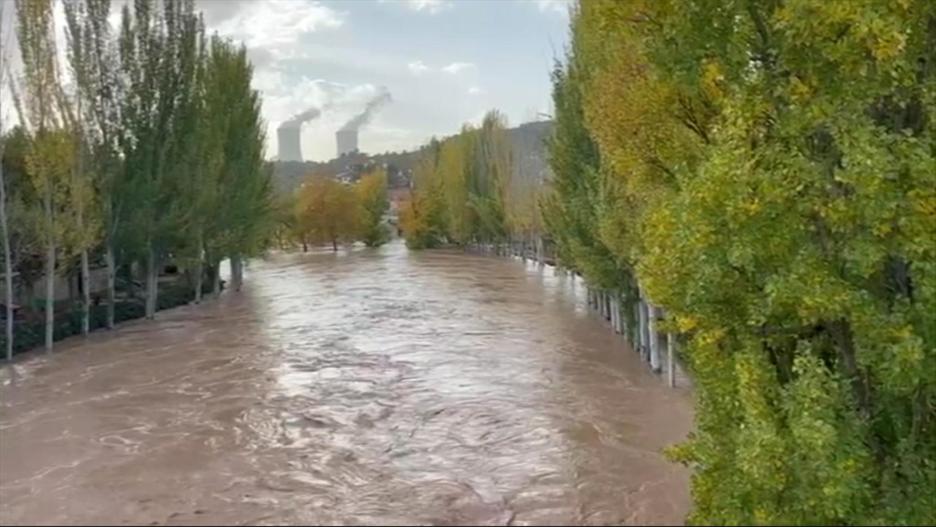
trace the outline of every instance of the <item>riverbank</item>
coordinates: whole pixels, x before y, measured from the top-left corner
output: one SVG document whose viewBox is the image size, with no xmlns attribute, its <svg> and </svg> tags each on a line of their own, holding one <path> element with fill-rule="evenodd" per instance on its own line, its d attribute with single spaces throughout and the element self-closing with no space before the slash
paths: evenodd
<svg viewBox="0 0 936 527">
<path fill-rule="evenodd" d="M 590 288 L 582 276 L 576 272 L 561 267 L 555 257 L 552 245 L 537 238 L 534 242 L 514 241 L 504 244 L 471 244 L 463 247 L 449 246 L 423 250 L 433 250 L 457 248 L 465 252 L 490 257 L 498 257 L 528 262 L 546 268 L 550 268 L 555 275 L 568 276 L 577 281 L 586 292 L 586 303 L 593 314 L 606 322 L 606 327 L 625 341 L 633 351 L 639 355 L 653 373 L 664 374 L 670 387 L 675 387 L 679 384 L 691 386 L 691 378 L 683 363 L 679 352 L 680 338 L 677 334 L 662 330 L 666 325 L 666 312 L 653 305 L 640 295 L 619 290 L 607 290 Z"/>
<path fill-rule="evenodd" d="M 13 356 L 39 349 L 43 346 L 45 337 L 45 323 L 43 313 L 30 311 L 17 317 L 14 323 Z M 182 276 L 172 281 L 161 282 L 157 299 L 157 312 L 188 304 L 195 300 L 194 287 Z M 80 335 L 82 314 L 80 304 L 67 302 L 57 303 L 53 337 L 56 342 L 72 336 Z M 114 316 L 115 324 L 145 317 L 145 298 L 121 298 L 115 303 Z M 89 324 L 90 332 L 106 329 L 107 305 L 102 303 L 91 306 Z M 201 290 L 206 297 L 212 293 L 213 284 L 206 283 Z M 5 349 L 6 343 L 5 335 L 0 335 L 0 349 Z"/>
</svg>

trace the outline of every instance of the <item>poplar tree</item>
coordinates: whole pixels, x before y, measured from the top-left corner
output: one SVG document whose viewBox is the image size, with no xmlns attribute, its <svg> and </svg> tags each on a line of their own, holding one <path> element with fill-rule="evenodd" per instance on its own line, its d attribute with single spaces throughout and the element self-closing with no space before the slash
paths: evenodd
<svg viewBox="0 0 936 527">
<path fill-rule="evenodd" d="M 354 188 L 361 218 L 357 220 L 360 230 L 357 237 L 369 247 L 376 247 L 386 242 L 388 235 L 387 229 L 384 223 L 384 216 L 389 207 L 387 192 L 387 176 L 384 168 L 365 175 L 356 183 Z"/>
<path fill-rule="evenodd" d="M 931 2 L 793 0 L 786 2 L 621 2 L 597 0 L 582 3 L 572 20 L 572 46 L 555 91 L 557 140 L 551 148 L 557 184 L 543 215 L 575 263 L 617 262 L 634 270 L 642 289 L 669 314 L 668 328 L 683 334 L 683 355 L 694 378 L 697 398 L 696 429 L 689 441 L 669 453 L 694 468 L 692 524 L 926 524 L 935 522 L 936 439 L 936 314 L 936 156 L 934 130 L 936 111 L 936 6 Z M 596 231 L 610 258 L 580 258 L 590 232 Z M 580 211 L 596 211 L 597 228 L 574 230 Z M 576 152 L 568 138 L 588 136 L 598 150 Z M 612 192 L 584 192 L 589 180 Z M 583 71 L 576 93 L 566 83 Z M 576 171 L 587 162 L 594 172 Z"/>
<path fill-rule="evenodd" d="M 185 155 L 192 137 L 190 125 L 196 89 L 197 47 L 200 25 L 191 0 L 140 0 L 134 3 L 133 11 L 126 5 L 123 11 L 120 42 L 121 72 L 127 84 L 127 94 L 122 99 L 121 115 L 123 127 L 121 143 L 128 194 L 126 208 L 127 235 L 125 240 L 134 255 L 145 262 L 146 276 L 146 318 L 153 318 L 157 309 L 158 275 L 183 211 L 171 205 L 191 157 Z"/>
<path fill-rule="evenodd" d="M 41 201 L 41 226 L 38 230 L 45 250 L 44 272 L 45 276 L 45 349 L 52 352 L 54 331 L 55 284 L 57 253 L 63 243 L 68 222 L 61 216 L 68 211 L 63 208 L 69 198 L 70 171 L 74 148 L 71 138 L 65 129 L 60 106 L 61 98 L 53 23 L 53 5 L 51 0 L 24 1 L 18 0 L 16 4 L 17 14 L 17 33 L 23 65 L 22 89 L 17 88 L 14 93 L 21 121 L 31 133 L 31 143 L 26 156 L 26 172 Z"/>
</svg>

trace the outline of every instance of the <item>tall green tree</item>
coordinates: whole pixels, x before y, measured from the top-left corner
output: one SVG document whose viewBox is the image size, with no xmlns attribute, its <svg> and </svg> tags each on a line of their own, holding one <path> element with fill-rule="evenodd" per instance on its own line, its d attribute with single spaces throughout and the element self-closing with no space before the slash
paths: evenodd
<svg viewBox="0 0 936 527">
<path fill-rule="evenodd" d="M 357 200 L 361 216 L 359 223 L 360 231 L 358 237 L 369 247 L 376 247 L 385 243 L 388 237 L 387 227 L 384 222 L 384 216 L 389 208 L 387 192 L 387 177 L 385 169 L 381 168 L 363 176 L 355 185 L 355 191 L 357 195 Z"/>
<path fill-rule="evenodd" d="M 197 107 L 194 103 L 197 87 L 196 78 L 200 24 L 191 0 L 138 0 L 131 11 L 127 5 L 123 11 L 120 41 L 121 73 L 127 84 L 127 94 L 122 100 L 121 116 L 123 125 L 121 143 L 127 189 L 132 189 L 125 208 L 127 228 L 124 242 L 135 256 L 146 262 L 146 316 L 153 319 L 157 307 L 158 277 L 163 261 L 168 253 L 183 211 L 171 205 L 191 157 L 186 155 L 191 140 L 191 116 Z"/>
<path fill-rule="evenodd" d="M 445 222 L 447 239 L 460 245 L 464 245 L 473 241 L 476 221 L 469 199 L 467 179 L 472 168 L 470 157 L 478 136 L 471 126 L 465 125 L 459 134 L 443 142 L 440 147 L 438 163 L 435 176 L 439 181 L 445 204 Z"/>
<path fill-rule="evenodd" d="M 505 192 L 511 173 L 512 153 L 506 133 L 506 118 L 495 110 L 486 114 L 473 142 L 466 181 L 468 189 L 468 202 L 476 220 L 474 235 L 481 241 L 498 244 L 506 240 Z"/>
<path fill-rule="evenodd" d="M 600 237 L 602 213 L 608 210 L 606 195 L 607 189 L 602 171 L 601 155 L 586 122 L 585 107 L 589 69 L 582 52 L 587 36 L 582 27 L 581 17 L 576 13 L 572 20 L 572 39 L 565 63 L 557 63 L 552 74 L 555 113 L 553 134 L 549 141 L 549 162 L 554 176 L 541 202 L 546 229 L 555 244 L 562 265 L 579 272 L 592 286 L 603 289 L 615 289 L 627 281 L 626 272 Z"/>
<path fill-rule="evenodd" d="M 695 468 L 691 522 L 707 524 L 926 524 L 935 522 L 936 428 L 936 273 L 936 156 L 933 119 L 936 108 L 936 6 L 926 1 L 630 2 L 597 1 L 583 3 L 572 18 L 572 46 L 561 81 L 584 71 L 577 101 L 556 90 L 557 138 L 563 133 L 563 110 L 572 101 L 570 115 L 584 115 L 583 132 L 597 145 L 597 180 L 608 192 L 561 191 L 578 164 L 594 158 L 557 141 L 552 147 L 557 186 L 544 213 L 560 238 L 576 231 L 567 228 L 579 211 L 599 211 L 599 238 L 614 257 L 596 260 L 632 267 L 643 290 L 669 313 L 671 328 L 685 334 L 685 355 L 697 384 L 696 432 L 671 454 Z M 567 255 L 580 263 L 575 246 L 583 236 L 563 239 Z"/>
<path fill-rule="evenodd" d="M 125 95 L 120 77 L 118 48 L 109 21 L 111 2 L 104 0 L 65 0 L 64 5 L 68 42 L 69 57 L 77 90 L 76 98 L 77 116 L 86 155 L 82 161 L 83 170 L 88 172 L 95 200 L 93 214 L 101 224 L 107 279 L 107 304 L 106 325 L 111 329 L 114 325 L 116 298 L 116 272 L 118 231 L 122 226 L 121 220 L 129 189 L 126 185 L 118 141 L 121 136 L 120 108 L 121 98 Z"/>
<path fill-rule="evenodd" d="M 239 289 L 242 282 L 242 261 L 245 256 L 253 256 L 263 249 L 269 233 L 273 226 L 272 178 L 272 167 L 263 160 L 265 137 L 265 127 L 261 117 L 261 101 L 258 92 L 251 88 L 253 71 L 244 46 L 234 47 L 227 43 L 233 75 L 227 90 L 231 97 L 231 104 L 227 107 L 232 116 L 225 139 L 222 175 L 222 201 L 218 211 L 222 220 L 220 234 L 222 253 L 230 259 L 232 267 L 232 280 L 235 289 Z M 213 45 L 212 53 L 217 53 Z"/>
<path fill-rule="evenodd" d="M 31 133 L 31 143 L 26 158 L 26 171 L 41 200 L 41 226 L 38 230 L 45 250 L 45 348 L 50 352 L 53 346 L 55 283 L 57 256 L 65 242 L 69 222 L 66 216 L 70 211 L 66 204 L 72 196 L 70 187 L 74 180 L 71 176 L 74 146 L 65 125 L 61 105 L 62 99 L 53 22 L 53 5 L 51 0 L 23 1 L 16 2 L 17 14 L 17 33 L 23 66 L 23 83 L 14 93 L 18 107 L 20 120 Z"/>
<path fill-rule="evenodd" d="M 94 59 L 92 51 L 94 36 L 84 31 L 94 31 L 94 25 L 87 23 L 91 18 L 86 11 L 85 4 L 73 1 L 65 3 L 68 60 L 74 81 L 75 91 L 74 96 L 61 102 L 65 107 L 63 113 L 68 116 L 68 127 L 72 130 L 76 157 L 72 169 L 72 184 L 74 189 L 70 205 L 74 211 L 75 225 L 75 250 L 79 255 L 80 282 L 82 287 L 81 315 L 81 332 L 86 336 L 90 330 L 91 302 L 90 251 L 97 246 L 99 231 L 98 227 L 101 209 L 98 205 L 100 198 L 97 194 L 98 186 L 98 168 L 93 161 L 94 144 L 93 139 L 94 130 L 93 123 L 94 111 L 85 111 L 88 102 L 94 103 L 94 97 L 87 92 L 96 86 L 89 78 L 94 74 Z"/>
<path fill-rule="evenodd" d="M 354 189 L 350 186 L 329 178 L 311 176 L 297 191 L 296 209 L 297 223 L 302 239 L 314 243 L 329 243 L 336 252 L 340 242 L 349 242 L 355 239 L 360 230 L 358 223 L 361 217 L 358 210 L 359 206 Z"/>
<path fill-rule="evenodd" d="M 443 180 L 437 176 L 440 163 L 442 142 L 433 139 L 420 151 L 420 158 L 414 170 L 413 179 L 413 189 L 409 200 L 401 207 L 400 224 L 408 246 L 415 249 L 432 248 L 445 243 L 447 230 Z"/>
<path fill-rule="evenodd" d="M 2 101 L 0 101 L 0 142 L 0 235 L 3 246 L 4 275 L 5 333 L 5 354 L 7 361 L 12 360 L 13 348 L 13 266 L 10 230 L 8 223 L 7 187 L 3 161 L 6 143 L 6 137 L 2 135 L 6 118 Z M 2 29 L 0 32 L 0 86 L 2 86 L 7 76 L 7 65 L 5 41 Z M 7 14 L 4 5 L 0 5 L 0 28 L 4 27 Z"/>
</svg>

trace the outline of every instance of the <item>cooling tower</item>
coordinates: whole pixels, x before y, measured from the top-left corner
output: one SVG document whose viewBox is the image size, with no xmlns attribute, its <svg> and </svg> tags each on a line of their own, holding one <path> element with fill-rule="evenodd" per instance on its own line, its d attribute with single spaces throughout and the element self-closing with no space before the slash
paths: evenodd
<svg viewBox="0 0 936 527">
<path fill-rule="evenodd" d="M 300 141 L 300 136 L 301 130 L 300 126 L 283 126 L 277 129 L 278 143 L 279 161 L 292 161 L 303 162 Z"/>
<path fill-rule="evenodd" d="M 336 132 L 337 156 L 351 153 L 358 150 L 358 130 L 340 130 Z"/>
</svg>

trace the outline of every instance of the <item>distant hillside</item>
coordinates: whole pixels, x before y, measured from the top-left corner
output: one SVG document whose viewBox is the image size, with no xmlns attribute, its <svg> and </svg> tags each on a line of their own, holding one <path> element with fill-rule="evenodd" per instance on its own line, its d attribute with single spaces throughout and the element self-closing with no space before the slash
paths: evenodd
<svg viewBox="0 0 936 527">
<path fill-rule="evenodd" d="M 388 152 L 380 154 L 355 153 L 339 157 L 326 162 L 286 162 L 274 161 L 274 188 L 281 193 L 289 193 L 298 188 L 305 176 L 310 174 L 353 181 L 357 179 L 361 173 L 374 166 L 386 165 L 390 188 L 408 188 L 412 172 L 418 161 L 420 150 L 400 152 Z M 548 165 L 546 161 L 545 143 L 552 126 L 551 120 L 527 123 L 508 130 L 514 153 L 514 174 L 518 181 L 541 181 L 548 178 Z"/>
<path fill-rule="evenodd" d="M 274 172 L 274 187 L 278 192 L 285 193 L 294 191 L 301 183 L 305 176 L 313 174 L 325 177 L 355 180 L 365 169 L 378 165 L 386 164 L 390 187 L 395 188 L 406 187 L 413 169 L 418 158 L 418 151 L 412 152 L 391 152 L 372 155 L 361 153 L 355 153 L 339 157 L 326 162 L 273 162 Z"/>
<path fill-rule="evenodd" d="M 549 171 L 546 148 L 546 142 L 552 129 L 552 121 L 539 121 L 524 124 L 508 130 L 513 149 L 514 163 L 514 175 L 516 180 L 541 182 L 549 179 Z"/>
</svg>

